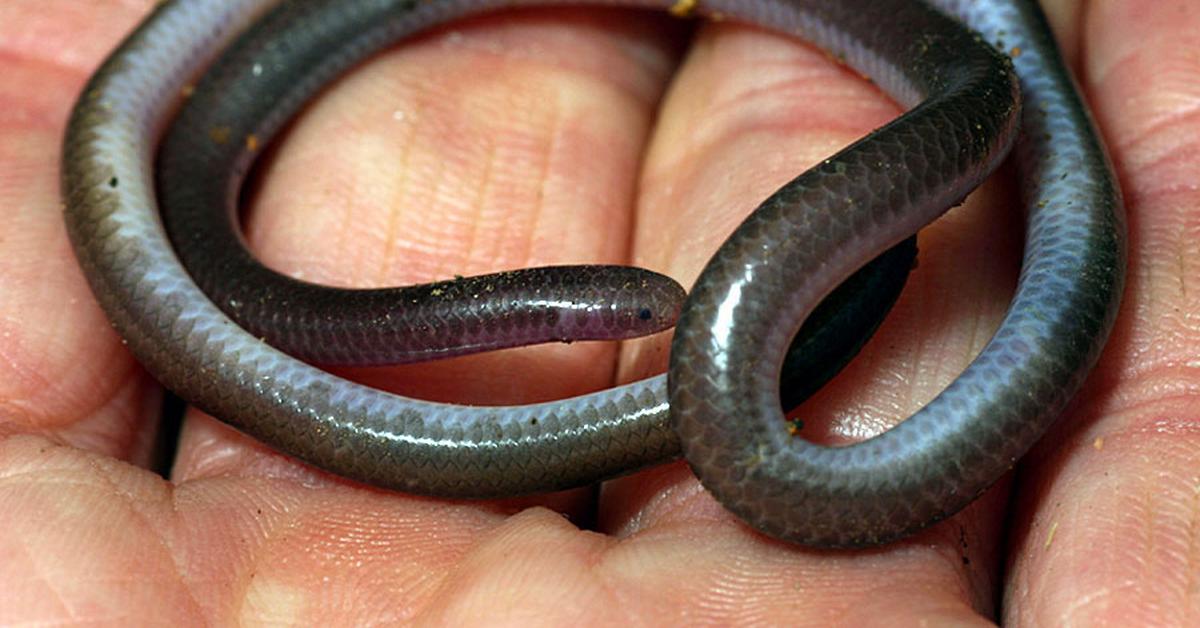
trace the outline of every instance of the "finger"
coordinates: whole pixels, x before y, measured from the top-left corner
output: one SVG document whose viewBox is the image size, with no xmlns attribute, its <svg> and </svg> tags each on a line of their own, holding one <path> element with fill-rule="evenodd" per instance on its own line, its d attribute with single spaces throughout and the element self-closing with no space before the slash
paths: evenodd
<svg viewBox="0 0 1200 628">
<path fill-rule="evenodd" d="M 755 29 L 722 24 L 703 29 L 668 98 L 647 159 L 635 247 L 635 261 L 665 268 L 687 285 L 716 247 L 755 204 L 799 172 L 899 114 L 895 106 L 855 74 L 834 64 L 824 53 Z M 746 599 L 732 596 L 719 602 L 726 612 L 761 612 L 774 617 L 797 611 L 801 617 L 878 617 L 883 608 L 905 609 L 913 618 L 939 616 L 966 622 L 990 611 L 995 576 L 998 517 L 1004 490 L 993 492 L 963 515 L 896 546 L 857 556 L 809 552 L 772 543 L 735 521 L 700 488 L 692 475 L 678 466 L 606 488 L 605 523 L 617 534 L 669 536 L 676 555 L 690 556 L 709 571 L 687 581 L 702 586 L 721 576 L 745 587 Z M 826 442 L 855 440 L 876 434 L 915 411 L 949 383 L 981 347 L 1002 316 L 1015 279 L 1020 226 L 997 188 L 982 191 L 921 234 L 919 264 L 892 315 L 849 368 L 797 412 Z M 638 373 L 655 360 L 634 355 L 628 370 Z M 757 562 L 741 560 L 750 555 L 773 558 Z"/>
<path fill-rule="evenodd" d="M 0 216 L 0 354 L 0 435 L 29 432 L 86 449 L 142 463 L 148 461 L 161 395 L 123 348 L 92 297 L 70 249 L 62 217 L 58 181 L 60 144 L 67 115 L 86 78 L 109 47 L 126 32 L 150 3 L 107 7 L 106 11 L 67 0 L 48 3 L 19 0 L 0 6 L 0 109 L 0 202 L 6 209 Z"/>
<path fill-rule="evenodd" d="M 1200 247 L 1200 194 L 1194 182 L 1200 169 L 1200 116 L 1196 116 L 1200 81 L 1200 6 L 1186 0 L 1147 3 L 1117 1 L 1080 4 L 1081 80 L 1112 153 L 1124 192 L 1129 222 L 1129 270 L 1123 305 L 1114 334 L 1085 392 L 1058 431 L 1045 439 L 1036 463 L 1023 470 L 1006 613 L 1016 625 L 1195 624 L 1198 595 L 1194 582 L 1200 552 L 1194 542 L 1200 460 L 1200 436 L 1195 428 L 1200 347 Z"/>
<path fill-rule="evenodd" d="M 262 184 L 247 224 L 250 242 L 268 265 L 311 281 L 345 286 L 391 286 L 445 279 L 458 275 L 555 263 L 626 263 L 638 164 L 660 94 L 675 61 L 673 36 L 654 20 L 628 19 L 625 12 L 556 10 L 516 13 L 457 23 L 399 46 L 343 77 L 302 115 L 261 172 Z M 367 384 L 422 398 L 474 404 L 524 403 L 565 397 L 606 387 L 613 378 L 615 347 L 609 343 L 540 347 L 403 368 L 340 370 Z M 289 463 L 276 456 L 263 457 L 224 438 L 229 432 L 189 421 L 175 474 L 180 481 Z"/>
<path fill-rule="evenodd" d="M 222 477 L 176 486 L 132 466 L 29 436 L 18 436 L 0 442 L 0 590 L 4 591 L 0 622 L 5 625 L 92 623 L 119 625 L 229 625 L 283 623 L 295 625 L 393 623 L 410 618 L 446 590 L 456 590 L 446 573 L 475 546 L 477 534 L 498 527 L 503 517 L 477 508 L 463 508 L 433 500 L 411 501 L 381 500 L 367 491 L 297 491 L 295 481 L 260 477 L 253 482 Z"/>
</svg>

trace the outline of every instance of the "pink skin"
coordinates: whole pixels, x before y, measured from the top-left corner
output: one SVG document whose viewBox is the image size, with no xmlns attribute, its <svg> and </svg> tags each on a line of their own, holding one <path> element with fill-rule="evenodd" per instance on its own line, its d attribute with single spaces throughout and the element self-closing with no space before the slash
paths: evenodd
<svg viewBox="0 0 1200 628">
<path fill-rule="evenodd" d="M 801 623 L 984 623 L 1000 617 L 1015 625 L 1195 624 L 1200 433 L 1194 426 L 1200 404 L 1200 192 L 1199 6 L 1190 0 L 1053 3 L 1051 12 L 1114 153 L 1131 214 L 1131 274 L 1122 318 L 1099 368 L 1069 415 L 1016 475 L 959 516 L 902 544 L 862 553 L 809 552 L 766 540 L 742 527 L 709 498 L 682 464 L 663 467 L 606 486 L 596 507 L 600 535 L 573 526 L 593 505 L 584 491 L 503 503 L 455 503 L 396 495 L 352 485 L 282 458 L 199 413 L 189 414 L 170 482 L 144 470 L 155 429 L 158 391 L 126 354 L 93 302 L 69 252 L 58 209 L 57 159 L 63 123 L 77 89 L 101 56 L 153 3 L 8 0 L 0 8 L 0 201 L 0 365 L 0 622 L 213 623 L 284 621 L 307 624 L 404 620 L 565 624 L 674 621 Z M 763 32 L 727 24 L 704 27 L 689 51 L 659 27 L 616 11 L 533 11 L 470 22 L 386 54 L 344 79 L 307 112 L 273 160 L 250 221 L 252 241 L 268 263 L 315 280 L 356 285 L 402 283 L 532 263 L 631 261 L 667 271 L 687 284 L 729 228 L 775 185 L 896 113 L 892 104 L 818 52 Z M 1004 203 L 1009 181 L 999 179 L 924 233 L 919 268 L 891 318 L 850 369 L 800 411 L 834 440 L 874 434 L 934 396 L 979 349 L 1004 310 L 1014 277 L 1020 226 Z M 404 368 L 354 371 L 370 383 L 421 396 L 463 402 L 509 403 L 569 395 L 662 368 L 666 344 L 658 338 L 617 348 L 598 344 L 542 347 Z M 657 101 L 678 60 L 683 62 L 655 120 Z M 438 107 L 435 93 L 459 107 Z"/>
</svg>

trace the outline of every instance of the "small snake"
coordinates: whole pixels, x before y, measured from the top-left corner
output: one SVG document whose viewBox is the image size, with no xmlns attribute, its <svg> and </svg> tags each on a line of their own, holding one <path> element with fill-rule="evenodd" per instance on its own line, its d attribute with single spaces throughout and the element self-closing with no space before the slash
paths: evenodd
<svg viewBox="0 0 1200 628">
<path fill-rule="evenodd" d="M 78 258 L 102 307 L 147 370 L 195 405 L 288 453 L 349 478 L 410 492 L 453 497 L 489 497 L 576 487 L 671 459 L 681 452 L 716 498 L 754 527 L 778 538 L 819 546 L 857 546 L 891 541 L 961 509 L 1013 465 L 1063 409 L 1095 362 L 1113 323 L 1124 279 L 1124 213 L 1108 161 L 1036 4 L 1017 1 L 937 3 L 1010 53 L 1021 83 L 1022 119 L 1011 65 L 996 50 L 946 16 L 915 1 L 707 0 L 695 9 L 804 37 L 866 74 L 910 111 L 792 181 L 762 204 L 714 255 L 684 304 L 674 339 L 667 382 L 660 376 L 571 400 L 507 408 L 473 408 L 401 398 L 340 379 L 275 350 L 234 323 L 209 300 L 178 261 L 160 222 L 151 160 L 184 86 L 236 34 L 265 14 L 272 0 L 192 0 L 164 4 L 97 70 L 71 116 L 64 147 L 63 184 L 68 229 Z M 1022 274 L 1012 306 L 992 341 L 945 393 L 895 429 L 848 447 L 820 447 L 790 436 L 780 409 L 779 373 L 791 340 L 812 308 L 858 267 L 905 239 L 963 198 L 996 166 L 1017 134 L 1017 162 L 1029 224 Z M 291 64 L 309 60 L 307 75 L 288 86 L 270 109 L 252 120 L 265 142 L 316 89 L 359 59 L 408 34 L 461 16 L 508 7 L 556 4 L 555 0 L 318 0 L 289 2 L 266 16 L 242 43 Z M 254 153 L 247 146 L 225 162 L 225 181 L 239 182 Z M 223 187 L 212 210 L 228 213 L 235 187 Z M 609 3 L 649 8 L 673 8 L 665 0 L 625 0 Z M 639 319 L 649 308 L 638 294 L 630 311 Z M 275 69 L 259 56 L 257 72 Z"/>
</svg>

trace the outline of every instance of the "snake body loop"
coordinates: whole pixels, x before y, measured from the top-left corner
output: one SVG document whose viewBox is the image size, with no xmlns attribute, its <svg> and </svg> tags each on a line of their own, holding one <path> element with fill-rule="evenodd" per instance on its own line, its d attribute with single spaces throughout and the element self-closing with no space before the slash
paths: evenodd
<svg viewBox="0 0 1200 628">
<path fill-rule="evenodd" d="M 405 491 L 451 497 L 486 497 L 552 490 L 585 484 L 671 459 L 681 450 L 700 478 L 720 501 L 759 530 L 787 540 L 827 547 L 885 543 L 958 510 L 1009 469 L 1062 410 L 1096 360 L 1115 316 L 1124 274 L 1124 226 L 1120 199 L 1103 151 L 1035 5 L 1024 2 L 940 2 L 994 42 L 1022 49 L 1016 63 L 1027 105 L 1017 152 L 1029 225 L 1022 276 L 1012 308 L 989 346 L 943 395 L 897 428 L 855 446 L 825 449 L 788 436 L 779 408 L 778 373 L 793 335 L 813 306 L 858 267 L 908 236 L 962 198 L 997 164 L 1018 131 L 1017 83 L 1004 56 L 946 16 L 910 0 L 710 0 L 700 10 L 805 37 L 867 74 L 910 111 L 795 180 L 765 202 L 716 253 L 685 303 L 672 349 L 669 392 L 662 376 L 574 399 L 511 408 L 471 408 L 406 399 L 347 382 L 282 354 L 231 322 L 202 292 L 178 261 L 159 221 L 151 163 L 158 137 L 175 106 L 183 82 L 208 64 L 225 43 L 268 10 L 271 0 L 196 0 L 164 4 L 114 53 L 86 87 L 69 123 L 62 164 L 67 224 L 77 256 L 101 305 L 135 354 L 156 377 L 194 404 L 277 448 L 346 477 Z M 308 73 L 252 120 L 270 135 L 321 85 L 362 57 L 408 34 L 469 14 L 518 6 L 553 4 L 553 0 L 314 0 L 289 2 L 257 23 L 252 35 L 283 56 L 313 54 Z M 666 10 L 665 0 L 627 0 L 609 3 Z M 238 182 L 251 157 L 235 153 L 229 163 Z M 219 194 L 217 211 L 227 211 L 229 188 Z"/>
<path fill-rule="evenodd" d="M 955 163 L 980 147 L 973 139 L 936 146 L 934 127 L 953 124 L 950 118 L 992 106 L 994 93 L 974 92 L 943 112 L 933 113 L 928 101 L 893 125 L 841 153 L 837 165 L 825 164 L 797 178 L 774 195 L 725 242 L 698 279 L 677 328 L 672 347 L 669 383 L 672 417 L 692 469 L 719 501 L 754 527 L 779 538 L 826 546 L 851 546 L 887 542 L 966 506 L 1027 451 L 1080 387 L 1114 321 L 1124 270 L 1124 224 L 1119 194 L 1104 152 L 1034 4 L 947 2 L 973 25 L 998 34 L 992 40 L 1021 52 L 1016 61 L 1026 100 L 1017 158 L 1029 225 L 1023 269 L 1016 295 L 995 336 L 956 381 L 917 413 L 876 437 L 844 447 L 823 447 L 788 435 L 778 403 L 768 394 L 784 356 L 778 341 L 791 336 L 816 299 L 853 268 L 860 250 L 877 251 L 910 232 L 963 192 L 954 186 Z M 890 169 L 919 170 L 945 177 L 926 191 L 890 183 Z M 942 65 L 935 57 L 958 53 L 939 44 L 922 45 L 920 64 Z M 817 233 L 821 235 L 809 246 L 783 248 L 771 244 Z M 797 271 L 817 267 L 830 269 L 826 274 Z M 936 80 L 955 81 L 948 73 L 936 73 Z"/>
</svg>

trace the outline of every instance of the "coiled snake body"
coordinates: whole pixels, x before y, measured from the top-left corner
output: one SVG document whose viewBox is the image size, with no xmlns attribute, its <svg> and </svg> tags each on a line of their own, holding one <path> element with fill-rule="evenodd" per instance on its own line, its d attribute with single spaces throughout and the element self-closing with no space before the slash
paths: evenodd
<svg viewBox="0 0 1200 628">
<path fill-rule="evenodd" d="M 1036 5 L 1019 0 L 935 3 L 983 34 L 983 40 L 938 11 L 909 0 L 705 0 L 695 9 L 802 36 L 858 68 L 909 109 L 906 114 L 793 180 L 764 202 L 714 255 L 684 304 L 673 341 L 669 374 L 570 400 L 508 408 L 474 408 L 406 399 L 342 380 L 279 352 L 231 321 L 203 292 L 178 260 L 160 220 L 151 158 L 186 80 L 211 61 L 225 42 L 265 13 L 272 0 L 190 0 L 163 4 L 97 71 L 74 110 L 65 140 L 63 183 L 67 224 L 78 258 L 102 307 L 147 369 L 185 399 L 271 445 L 342 476 L 405 491 L 452 497 L 491 497 L 579 486 L 683 455 L 717 500 L 761 531 L 786 540 L 821 546 L 856 546 L 891 541 L 961 509 L 1014 464 L 1064 408 L 1096 360 L 1114 320 L 1124 276 L 1124 220 L 1120 197 L 1103 149 Z M 779 406 L 778 373 L 791 339 L 814 306 L 860 266 L 906 238 L 966 195 L 997 165 L 1013 139 L 1028 222 L 1021 279 L 1011 307 L 992 341 L 954 383 L 920 412 L 884 434 L 848 447 L 824 448 L 790 436 Z M 359 59 L 408 34 L 468 14 L 517 6 L 556 4 L 557 0 L 303 0 L 283 4 L 234 47 L 228 72 L 282 73 L 266 89 L 278 91 L 263 111 L 231 112 L 244 132 L 266 141 L 317 88 Z M 236 141 L 232 149 L 198 158 L 217 169 L 217 189 L 179 194 L 216 199 L 204 224 L 231 223 L 226 212 L 254 150 Z M 659 318 L 639 292 L 618 327 Z M 622 0 L 604 3 L 668 10 L 666 0 Z M 1011 52 L 1021 93 L 1008 62 L 989 42 Z M 242 253 L 225 246 L 214 267 Z M 237 236 L 215 227 L 214 239 Z M 235 109 L 257 101 L 230 99 Z"/>
</svg>

